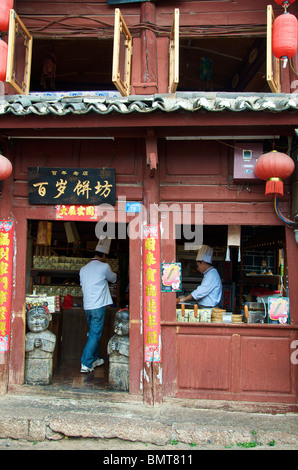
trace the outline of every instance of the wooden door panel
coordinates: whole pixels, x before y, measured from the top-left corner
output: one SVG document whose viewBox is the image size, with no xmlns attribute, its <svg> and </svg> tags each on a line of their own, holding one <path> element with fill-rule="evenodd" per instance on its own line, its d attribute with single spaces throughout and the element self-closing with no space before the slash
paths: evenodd
<svg viewBox="0 0 298 470">
<path fill-rule="evenodd" d="M 202 335 L 178 335 L 178 388 L 213 390 L 229 390 L 229 362 L 231 341 L 231 337 L 225 337 Z"/>
</svg>

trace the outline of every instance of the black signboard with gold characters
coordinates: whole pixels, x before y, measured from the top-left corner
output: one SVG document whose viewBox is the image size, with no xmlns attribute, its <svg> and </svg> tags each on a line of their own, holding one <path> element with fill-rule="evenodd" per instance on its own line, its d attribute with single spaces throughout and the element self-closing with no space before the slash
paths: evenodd
<svg viewBox="0 0 298 470">
<path fill-rule="evenodd" d="M 115 205 L 116 201 L 115 178 L 115 169 L 107 168 L 102 168 L 98 169 L 94 168 L 52 168 L 28 167 L 28 184 L 29 204 L 89 204 L 96 205 L 104 203 L 108 204 Z"/>
</svg>

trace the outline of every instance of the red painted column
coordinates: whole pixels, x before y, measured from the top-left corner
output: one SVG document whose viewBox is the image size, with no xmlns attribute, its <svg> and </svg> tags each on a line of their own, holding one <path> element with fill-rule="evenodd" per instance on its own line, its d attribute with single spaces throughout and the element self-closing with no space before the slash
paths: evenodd
<svg viewBox="0 0 298 470">
<path fill-rule="evenodd" d="M 148 29 L 144 29 L 142 33 L 142 78 L 145 83 L 150 82 L 157 83 L 157 52 L 156 37 L 154 32 Z M 156 5 L 150 2 L 146 2 L 141 5 L 141 23 L 145 24 L 148 23 L 155 24 L 156 12 Z"/>
<path fill-rule="evenodd" d="M 9 360 L 11 349 L 11 317 L 12 307 L 11 303 L 12 285 L 12 280 L 11 263 L 13 259 L 14 239 L 10 234 L 7 238 L 4 232 L 0 237 L 0 312 L 0 341 L 2 345 L 0 348 L 0 395 L 5 394 L 7 390 L 9 367 Z M 11 149 L 7 140 L 3 140 L 1 143 L 3 155 L 7 157 L 12 163 L 13 169 L 11 175 L 6 179 L 2 181 L 2 191 L 0 205 L 0 221 L 8 220 L 12 225 L 12 234 L 14 229 L 14 220 L 12 216 L 12 200 L 11 195 L 13 190 L 14 174 L 14 158 L 10 151 Z M 8 333 L 8 343 L 6 349 L 4 342 Z M 8 262 L 10 266 L 10 271 L 8 274 Z M 9 253 L 7 250 L 9 247 Z"/>
<path fill-rule="evenodd" d="M 159 222 L 159 214 L 156 208 L 159 203 L 159 185 L 160 183 L 158 161 L 157 144 L 157 139 L 152 130 L 149 130 L 146 141 L 146 160 L 144 166 L 144 204 L 146 211 L 146 219 L 143 224 L 158 226 Z M 162 355 L 160 358 L 157 353 L 151 360 L 147 360 L 144 354 L 144 368 L 143 372 L 144 396 L 144 400 L 147 404 L 152 405 L 162 402 Z M 151 299 L 146 294 L 145 285 L 143 285 L 144 292 L 143 297 L 143 323 L 144 345 L 144 352 L 145 352 L 148 345 L 149 337 L 152 339 L 153 327 L 158 336 L 155 346 L 161 351 L 160 316 L 160 312 L 155 312 L 154 323 L 148 322 L 149 315 L 148 306 Z M 160 243 L 157 243 L 154 247 L 155 256 L 159 263 L 159 270 L 155 269 L 157 277 L 160 269 Z M 155 286 L 158 291 L 153 300 L 158 299 L 158 309 L 160 309 L 160 275 L 158 280 L 156 276 Z M 143 283 L 147 282 L 146 274 L 145 270 L 148 266 L 143 259 Z M 143 250 L 150 252 L 150 245 L 145 245 L 145 240 L 143 240 Z M 147 338 L 148 331 L 150 333 Z"/>
<path fill-rule="evenodd" d="M 158 66 L 157 38 L 154 32 L 146 28 L 146 24 L 155 24 L 156 18 L 156 8 L 154 4 L 150 2 L 146 2 L 141 5 L 141 14 L 140 21 L 143 26 L 143 28 L 140 39 L 135 38 L 133 43 L 134 51 L 132 61 L 132 91 L 136 94 L 154 94 L 158 92 L 158 78 L 157 74 Z"/>
</svg>

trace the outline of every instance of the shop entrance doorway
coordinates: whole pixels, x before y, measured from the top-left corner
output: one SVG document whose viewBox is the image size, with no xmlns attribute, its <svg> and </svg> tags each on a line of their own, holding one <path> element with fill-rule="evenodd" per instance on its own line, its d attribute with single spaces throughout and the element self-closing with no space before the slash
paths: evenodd
<svg viewBox="0 0 298 470">
<path fill-rule="evenodd" d="M 88 327 L 83 307 L 83 300 L 79 277 L 79 270 L 92 259 L 98 241 L 95 235 L 95 222 L 78 222 L 66 223 L 59 221 L 45 221 L 29 220 L 28 225 L 26 303 L 36 304 L 46 300 L 53 317 L 48 329 L 57 336 L 53 359 L 53 375 L 51 385 L 65 388 L 95 390 L 110 390 L 109 379 L 109 359 L 107 351 L 107 346 L 110 339 L 114 334 L 114 321 L 116 312 L 121 308 L 128 307 L 129 301 L 128 283 L 129 259 L 129 239 L 112 239 L 108 260 L 112 270 L 117 273 L 117 284 L 111 284 L 110 288 L 113 304 L 107 307 L 103 331 L 99 351 L 99 357 L 104 359 L 104 364 L 89 374 L 80 373 L 81 356 L 87 340 Z M 114 232 L 118 234 L 118 226 Z"/>
</svg>

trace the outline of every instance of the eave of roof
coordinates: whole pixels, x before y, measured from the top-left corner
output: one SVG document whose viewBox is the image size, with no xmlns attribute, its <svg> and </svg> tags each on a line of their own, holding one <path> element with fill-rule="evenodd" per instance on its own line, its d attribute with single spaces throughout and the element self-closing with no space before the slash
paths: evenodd
<svg viewBox="0 0 298 470">
<path fill-rule="evenodd" d="M 266 94 L 205 92 L 179 92 L 175 94 L 140 95 L 122 97 L 116 92 L 72 92 L 70 93 L 34 93 L 27 95 L 5 95 L 0 100 L 0 116 L 7 115 L 23 116 L 32 115 L 44 116 L 51 115 L 57 116 L 76 115 L 83 115 L 91 113 L 96 113 L 101 115 L 118 114 L 124 115 L 136 113 L 146 114 L 151 113 L 169 113 L 230 112 L 260 112 L 265 111 L 273 113 L 280 113 L 298 110 L 298 94 Z"/>
</svg>

